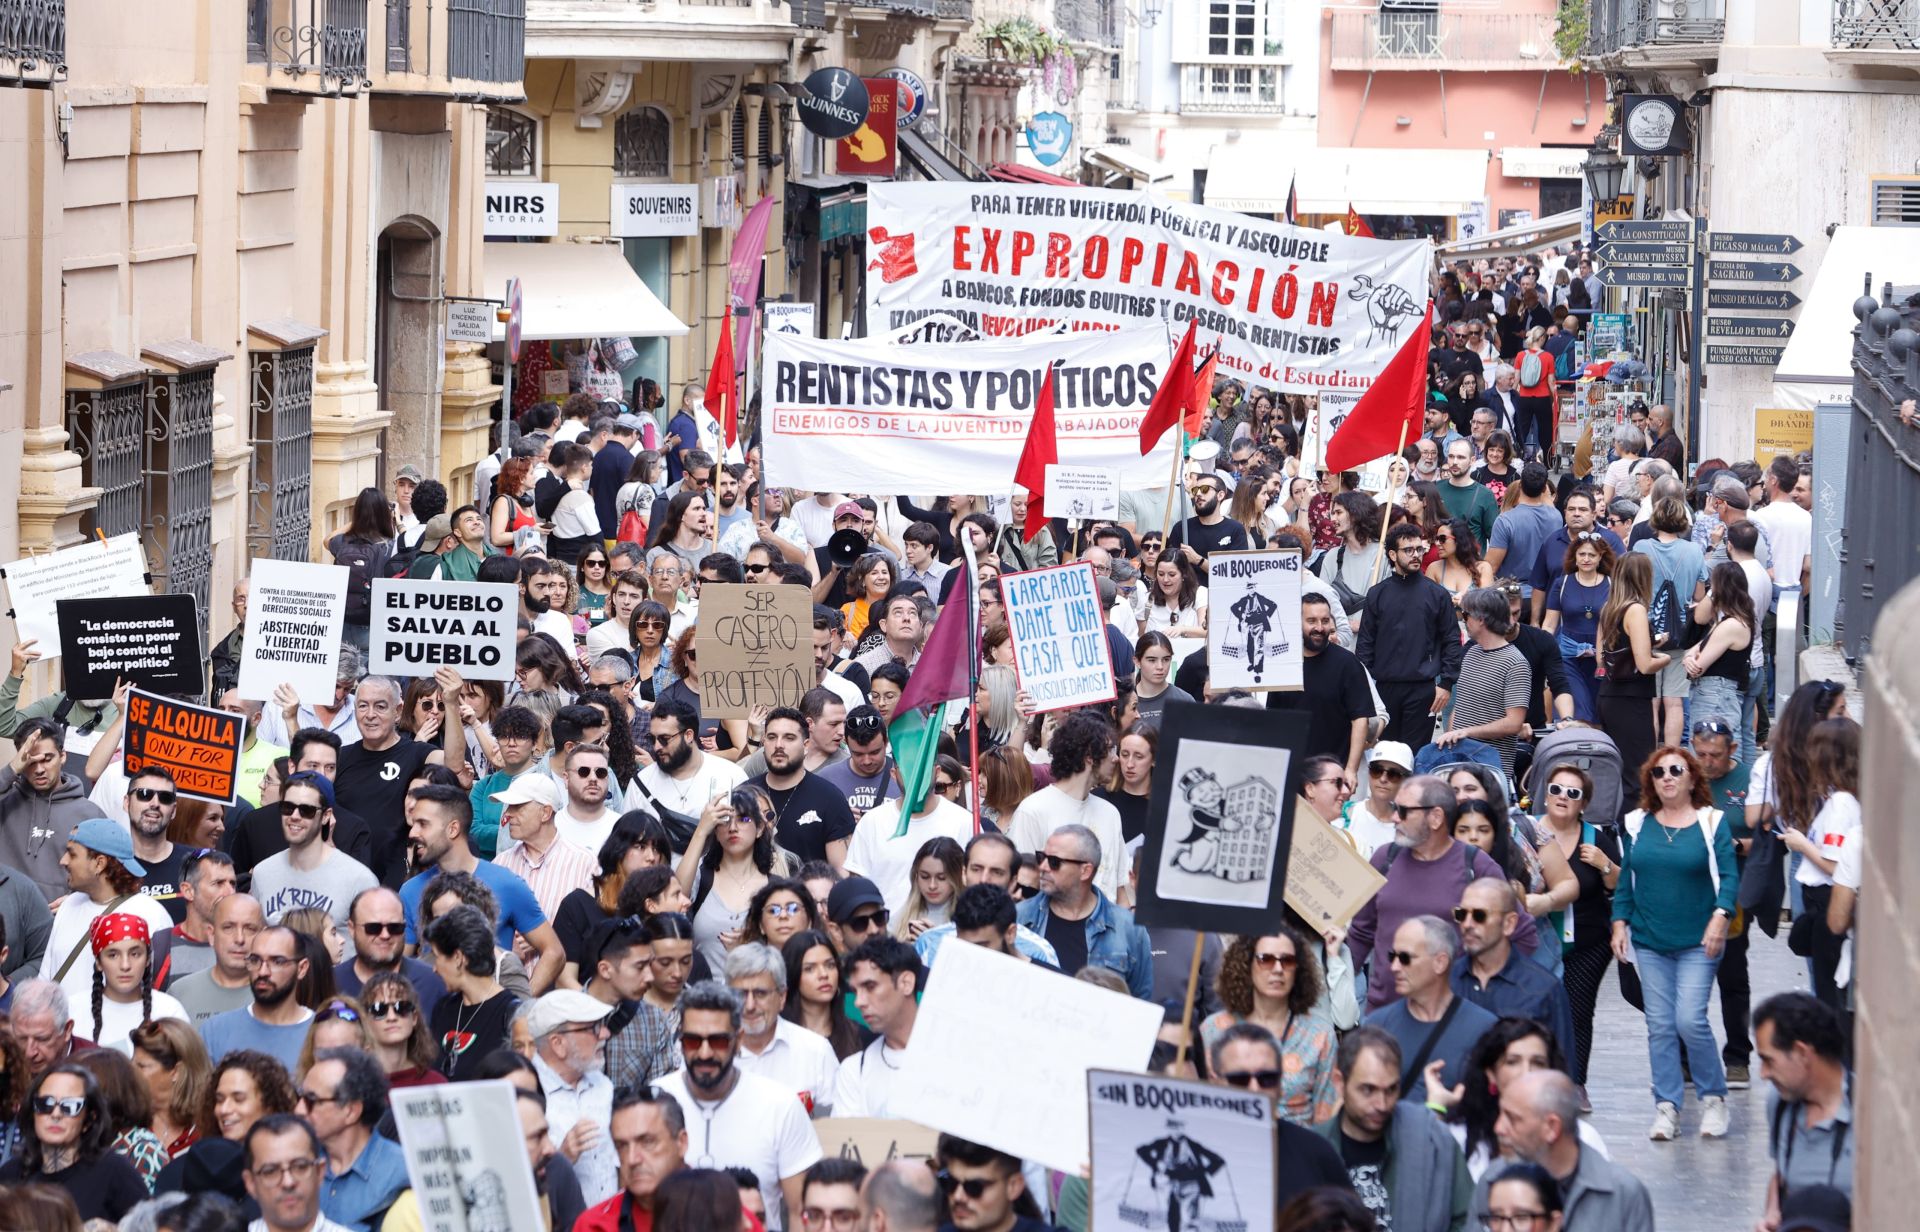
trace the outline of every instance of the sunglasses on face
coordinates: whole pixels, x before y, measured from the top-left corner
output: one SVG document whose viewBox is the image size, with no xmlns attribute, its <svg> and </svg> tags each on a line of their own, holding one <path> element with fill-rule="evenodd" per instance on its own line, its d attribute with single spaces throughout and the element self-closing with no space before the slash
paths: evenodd
<svg viewBox="0 0 1920 1232">
<path fill-rule="evenodd" d="M 84 1112 L 86 1104 L 84 1097 L 58 1097 L 46 1095 L 37 1095 L 32 1102 L 34 1111 L 39 1114 L 51 1116 L 56 1115 L 66 1118 L 77 1118 Z"/>
<path fill-rule="evenodd" d="M 1386 764 L 1378 764 L 1370 768 L 1371 776 L 1386 780 L 1390 782 L 1404 780 L 1407 776 L 1407 772 L 1399 767 Z"/>
<path fill-rule="evenodd" d="M 1471 908 L 1463 906 L 1456 906 L 1452 912 L 1453 917 L 1456 922 L 1464 922 L 1470 919 L 1477 924 L 1485 924 L 1496 914 L 1483 908 Z"/>
<path fill-rule="evenodd" d="M 1009 887 L 1009 895 L 1016 900 L 1025 900 L 1037 893 L 1037 887 L 1016 882 Z"/>
<path fill-rule="evenodd" d="M 743 572 L 749 574 L 756 574 L 766 572 L 770 566 L 763 564 L 758 565 L 752 564 L 743 565 Z"/>
<path fill-rule="evenodd" d="M 1258 966 L 1269 967 L 1277 966 L 1290 971 L 1298 966 L 1298 955 L 1291 953 L 1256 952 L 1253 956 L 1253 960 Z"/>
<path fill-rule="evenodd" d="M 766 905 L 765 912 L 777 918 L 784 918 L 790 916 L 796 916 L 803 913 L 804 909 L 803 904 L 797 903 L 772 904 Z"/>
<path fill-rule="evenodd" d="M 1414 814 L 1424 813 L 1437 806 L 1408 806 L 1395 803 L 1392 807 L 1392 811 L 1397 818 L 1403 819 Z"/>
<path fill-rule="evenodd" d="M 321 813 L 323 806 L 310 804 L 300 804 L 289 801 L 281 801 L 280 806 L 280 812 L 283 817 L 296 815 L 309 820 L 317 818 Z"/>
<path fill-rule="evenodd" d="M 1416 956 L 1412 951 L 1390 950 L 1386 952 L 1386 957 L 1390 965 L 1397 965 L 1409 967 L 1416 961 Z"/>
<path fill-rule="evenodd" d="M 337 1019 L 355 1023 L 360 1021 L 360 1013 L 351 1007 L 337 1001 L 330 1004 L 316 1016 L 317 1020 Z"/>
<path fill-rule="evenodd" d="M 607 767 L 579 767 L 574 770 L 575 775 L 584 779 L 594 779 L 603 780 L 608 777 L 609 771 Z"/>
<path fill-rule="evenodd" d="M 1277 1090 L 1281 1080 L 1281 1072 L 1274 1068 L 1254 1071 L 1223 1071 L 1220 1076 L 1222 1080 L 1229 1085 L 1244 1089 Z"/>
<path fill-rule="evenodd" d="M 979 1200 L 993 1182 L 988 1178 L 975 1177 L 962 1179 L 943 1169 L 935 1173 L 935 1180 L 945 1195 L 951 1196 L 957 1191 L 963 1191 L 969 1199 Z"/>
<path fill-rule="evenodd" d="M 883 929 L 887 926 L 889 911 L 883 910 L 850 917 L 842 927 L 847 930 L 855 932 L 864 932 L 874 929 Z"/>
<path fill-rule="evenodd" d="M 708 1034 L 691 1033 L 683 1031 L 680 1036 L 680 1044 L 683 1052 L 698 1053 L 703 1047 L 709 1048 L 716 1052 L 722 1052 L 732 1045 L 736 1035 L 731 1032 L 724 1032 Z"/>
<path fill-rule="evenodd" d="M 175 803 L 177 796 L 175 791 L 163 789 L 143 788 L 133 788 L 130 793 L 134 798 L 142 802 L 149 802 L 157 800 L 164 805 L 171 805 Z"/>
<path fill-rule="evenodd" d="M 375 937 L 383 935 L 394 936 L 403 936 L 407 925 L 402 921 L 395 922 L 366 922 L 357 926 L 370 937 Z"/>
<path fill-rule="evenodd" d="M 1583 788 L 1576 786 L 1569 786 L 1558 783 L 1550 783 L 1547 787 L 1547 795 L 1557 797 L 1563 797 L 1572 801 L 1579 801 L 1584 798 L 1585 792 Z"/>
<path fill-rule="evenodd" d="M 1655 766 L 1649 769 L 1650 775 L 1656 780 L 1669 777 L 1677 779 L 1688 773 L 1688 768 L 1683 764 L 1670 764 L 1662 766 Z"/>
<path fill-rule="evenodd" d="M 943 794 L 957 788 L 958 784 L 952 780 L 946 780 L 936 779 L 934 783 L 934 789 L 938 792 Z"/>
<path fill-rule="evenodd" d="M 397 1000 L 395 1001 L 373 1001 L 368 1006 L 369 1014 L 375 1018 L 402 1017 L 411 1016 L 416 1012 L 417 1007 L 415 1002 L 408 1000 Z"/>
<path fill-rule="evenodd" d="M 636 628 L 663 630 L 667 627 L 667 622 L 654 618 L 643 618 L 636 622 Z"/>
<path fill-rule="evenodd" d="M 1093 862 L 1085 860 L 1048 854 L 1042 854 L 1036 857 L 1052 871 L 1060 871 L 1063 866 L 1068 864 L 1077 865 L 1086 865 Z"/>
<path fill-rule="evenodd" d="M 1730 737 L 1734 734 L 1731 726 L 1722 720 L 1717 719 L 1701 720 L 1692 727 L 1692 734 L 1696 737 L 1703 735 L 1714 735 Z"/>
</svg>

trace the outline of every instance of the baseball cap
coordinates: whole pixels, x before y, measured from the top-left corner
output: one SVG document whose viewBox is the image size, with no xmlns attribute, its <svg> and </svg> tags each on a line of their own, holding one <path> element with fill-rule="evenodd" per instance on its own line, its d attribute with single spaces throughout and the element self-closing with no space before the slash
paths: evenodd
<svg viewBox="0 0 1920 1232">
<path fill-rule="evenodd" d="M 395 475 L 395 480 L 406 480 L 417 484 L 423 481 L 424 477 L 421 471 L 415 466 L 410 463 L 401 467 Z"/>
<path fill-rule="evenodd" d="M 844 879 L 833 886 L 828 897 L 828 918 L 835 923 L 846 923 L 859 908 L 871 906 L 885 906 L 885 899 L 872 880 L 859 876 L 853 876 Z"/>
<path fill-rule="evenodd" d="M 85 819 L 76 825 L 68 839 L 93 852 L 118 860 L 134 876 L 145 876 L 146 868 L 135 859 L 129 832 L 125 827 L 105 816 Z"/>
<path fill-rule="evenodd" d="M 451 518 L 447 513 L 435 514 L 425 523 L 420 541 L 422 550 L 430 550 L 429 545 L 436 548 L 441 541 L 453 533 Z"/>
<path fill-rule="evenodd" d="M 635 432 L 641 432 L 646 421 L 640 416 L 632 413 L 622 413 L 615 418 L 615 426 L 624 429 Z"/>
<path fill-rule="evenodd" d="M 1384 762 L 1397 767 L 1410 774 L 1413 772 L 1413 756 L 1410 748 L 1406 743 L 1398 741 L 1381 741 L 1367 752 L 1367 761 L 1370 768 L 1373 763 Z"/>
<path fill-rule="evenodd" d="M 841 518 L 848 517 L 864 518 L 866 509 L 856 501 L 848 500 L 841 503 L 834 508 L 833 520 L 837 521 Z"/>
<path fill-rule="evenodd" d="M 598 1023 L 611 1014 L 614 1007 L 584 992 L 576 990 L 558 990 L 544 994 L 536 1000 L 528 1016 L 529 1033 L 537 1040 L 569 1025 L 584 1023 Z"/>
<path fill-rule="evenodd" d="M 491 794 L 491 800 L 509 807 L 530 802 L 538 802 L 558 810 L 564 805 L 559 788 L 544 771 L 532 770 L 513 778 L 505 790 Z"/>
<path fill-rule="evenodd" d="M 337 807 L 332 783 L 324 776 L 316 772 L 304 771 L 289 776 L 282 789 L 295 786 L 306 787 L 316 791 L 322 798 L 324 806 L 330 810 Z"/>
<path fill-rule="evenodd" d="M 1711 495 L 1733 508 L 1744 511 L 1750 508 L 1751 502 L 1745 484 L 1730 471 L 1716 479 L 1710 490 Z"/>
</svg>

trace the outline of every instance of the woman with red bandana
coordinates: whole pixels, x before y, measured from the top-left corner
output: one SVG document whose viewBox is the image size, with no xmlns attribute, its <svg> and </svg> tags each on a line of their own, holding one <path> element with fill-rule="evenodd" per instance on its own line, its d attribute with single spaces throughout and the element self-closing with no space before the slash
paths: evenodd
<svg viewBox="0 0 1920 1232">
<path fill-rule="evenodd" d="M 153 989 L 150 930 L 148 923 L 137 915 L 115 912 L 97 917 L 90 926 L 89 943 L 94 960 L 90 1026 L 91 1037 L 101 1047 L 110 1047 L 130 1056 L 130 1034 L 138 1027 L 156 1018 L 190 1019 L 183 1007 L 172 995 Z"/>
</svg>

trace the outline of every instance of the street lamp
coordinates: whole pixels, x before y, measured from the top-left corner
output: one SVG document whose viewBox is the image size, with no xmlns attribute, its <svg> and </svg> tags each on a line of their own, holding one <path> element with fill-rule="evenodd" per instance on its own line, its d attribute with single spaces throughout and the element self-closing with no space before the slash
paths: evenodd
<svg viewBox="0 0 1920 1232">
<path fill-rule="evenodd" d="M 1612 202 L 1620 195 L 1627 168 L 1626 162 L 1610 145 L 1610 135 L 1603 131 L 1590 152 L 1585 165 L 1584 172 L 1594 201 Z"/>
<path fill-rule="evenodd" d="M 1165 0 L 1140 0 L 1139 21 L 1141 26 L 1150 28 L 1156 25 L 1165 4 Z"/>
</svg>

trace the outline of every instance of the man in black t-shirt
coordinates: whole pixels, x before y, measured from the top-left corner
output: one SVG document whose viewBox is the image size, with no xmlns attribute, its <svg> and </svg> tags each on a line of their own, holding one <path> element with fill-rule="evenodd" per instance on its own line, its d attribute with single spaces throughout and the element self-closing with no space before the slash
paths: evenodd
<svg viewBox="0 0 1920 1232">
<path fill-rule="evenodd" d="M 362 740 L 340 750 L 335 788 L 337 802 L 364 817 L 373 832 L 373 870 L 385 885 L 396 887 L 406 878 L 404 799 L 412 779 L 426 764 L 445 764 L 442 749 L 405 737 L 398 729 L 403 693 L 397 681 L 388 677 L 370 676 L 360 682 L 355 693 L 355 718 Z"/>
<path fill-rule="evenodd" d="M 1302 597 L 1302 648 L 1303 688 L 1299 691 L 1279 691 L 1267 693 L 1268 709 L 1306 711 L 1310 720 L 1306 756 L 1327 755 L 1341 762 L 1349 781 L 1357 781 L 1367 742 L 1368 724 L 1376 713 L 1366 671 L 1356 655 L 1333 642 L 1335 626 L 1329 602 L 1323 595 L 1309 594 Z"/>
<path fill-rule="evenodd" d="M 1243 551 L 1251 548 L 1247 529 L 1222 511 L 1227 489 L 1220 475 L 1204 471 L 1194 477 L 1189 490 L 1195 516 L 1185 519 L 1175 526 L 1167 541 L 1166 550 L 1199 571 L 1204 583 L 1206 559 L 1212 551 Z"/>
<path fill-rule="evenodd" d="M 143 891 L 162 905 L 177 926 L 185 917 L 186 904 L 180 893 L 181 865 L 186 850 L 166 839 L 166 835 L 175 817 L 178 792 L 172 773 L 163 767 L 148 765 L 129 779 L 125 802 L 130 832 L 135 856 L 146 870 L 142 880 Z"/>
<path fill-rule="evenodd" d="M 764 753 L 769 770 L 748 782 L 766 790 L 774 806 L 777 843 L 803 861 L 826 860 L 836 868 L 842 867 L 855 822 L 844 792 L 805 768 L 810 725 L 804 713 L 787 706 L 771 710 L 764 724 Z"/>
</svg>

